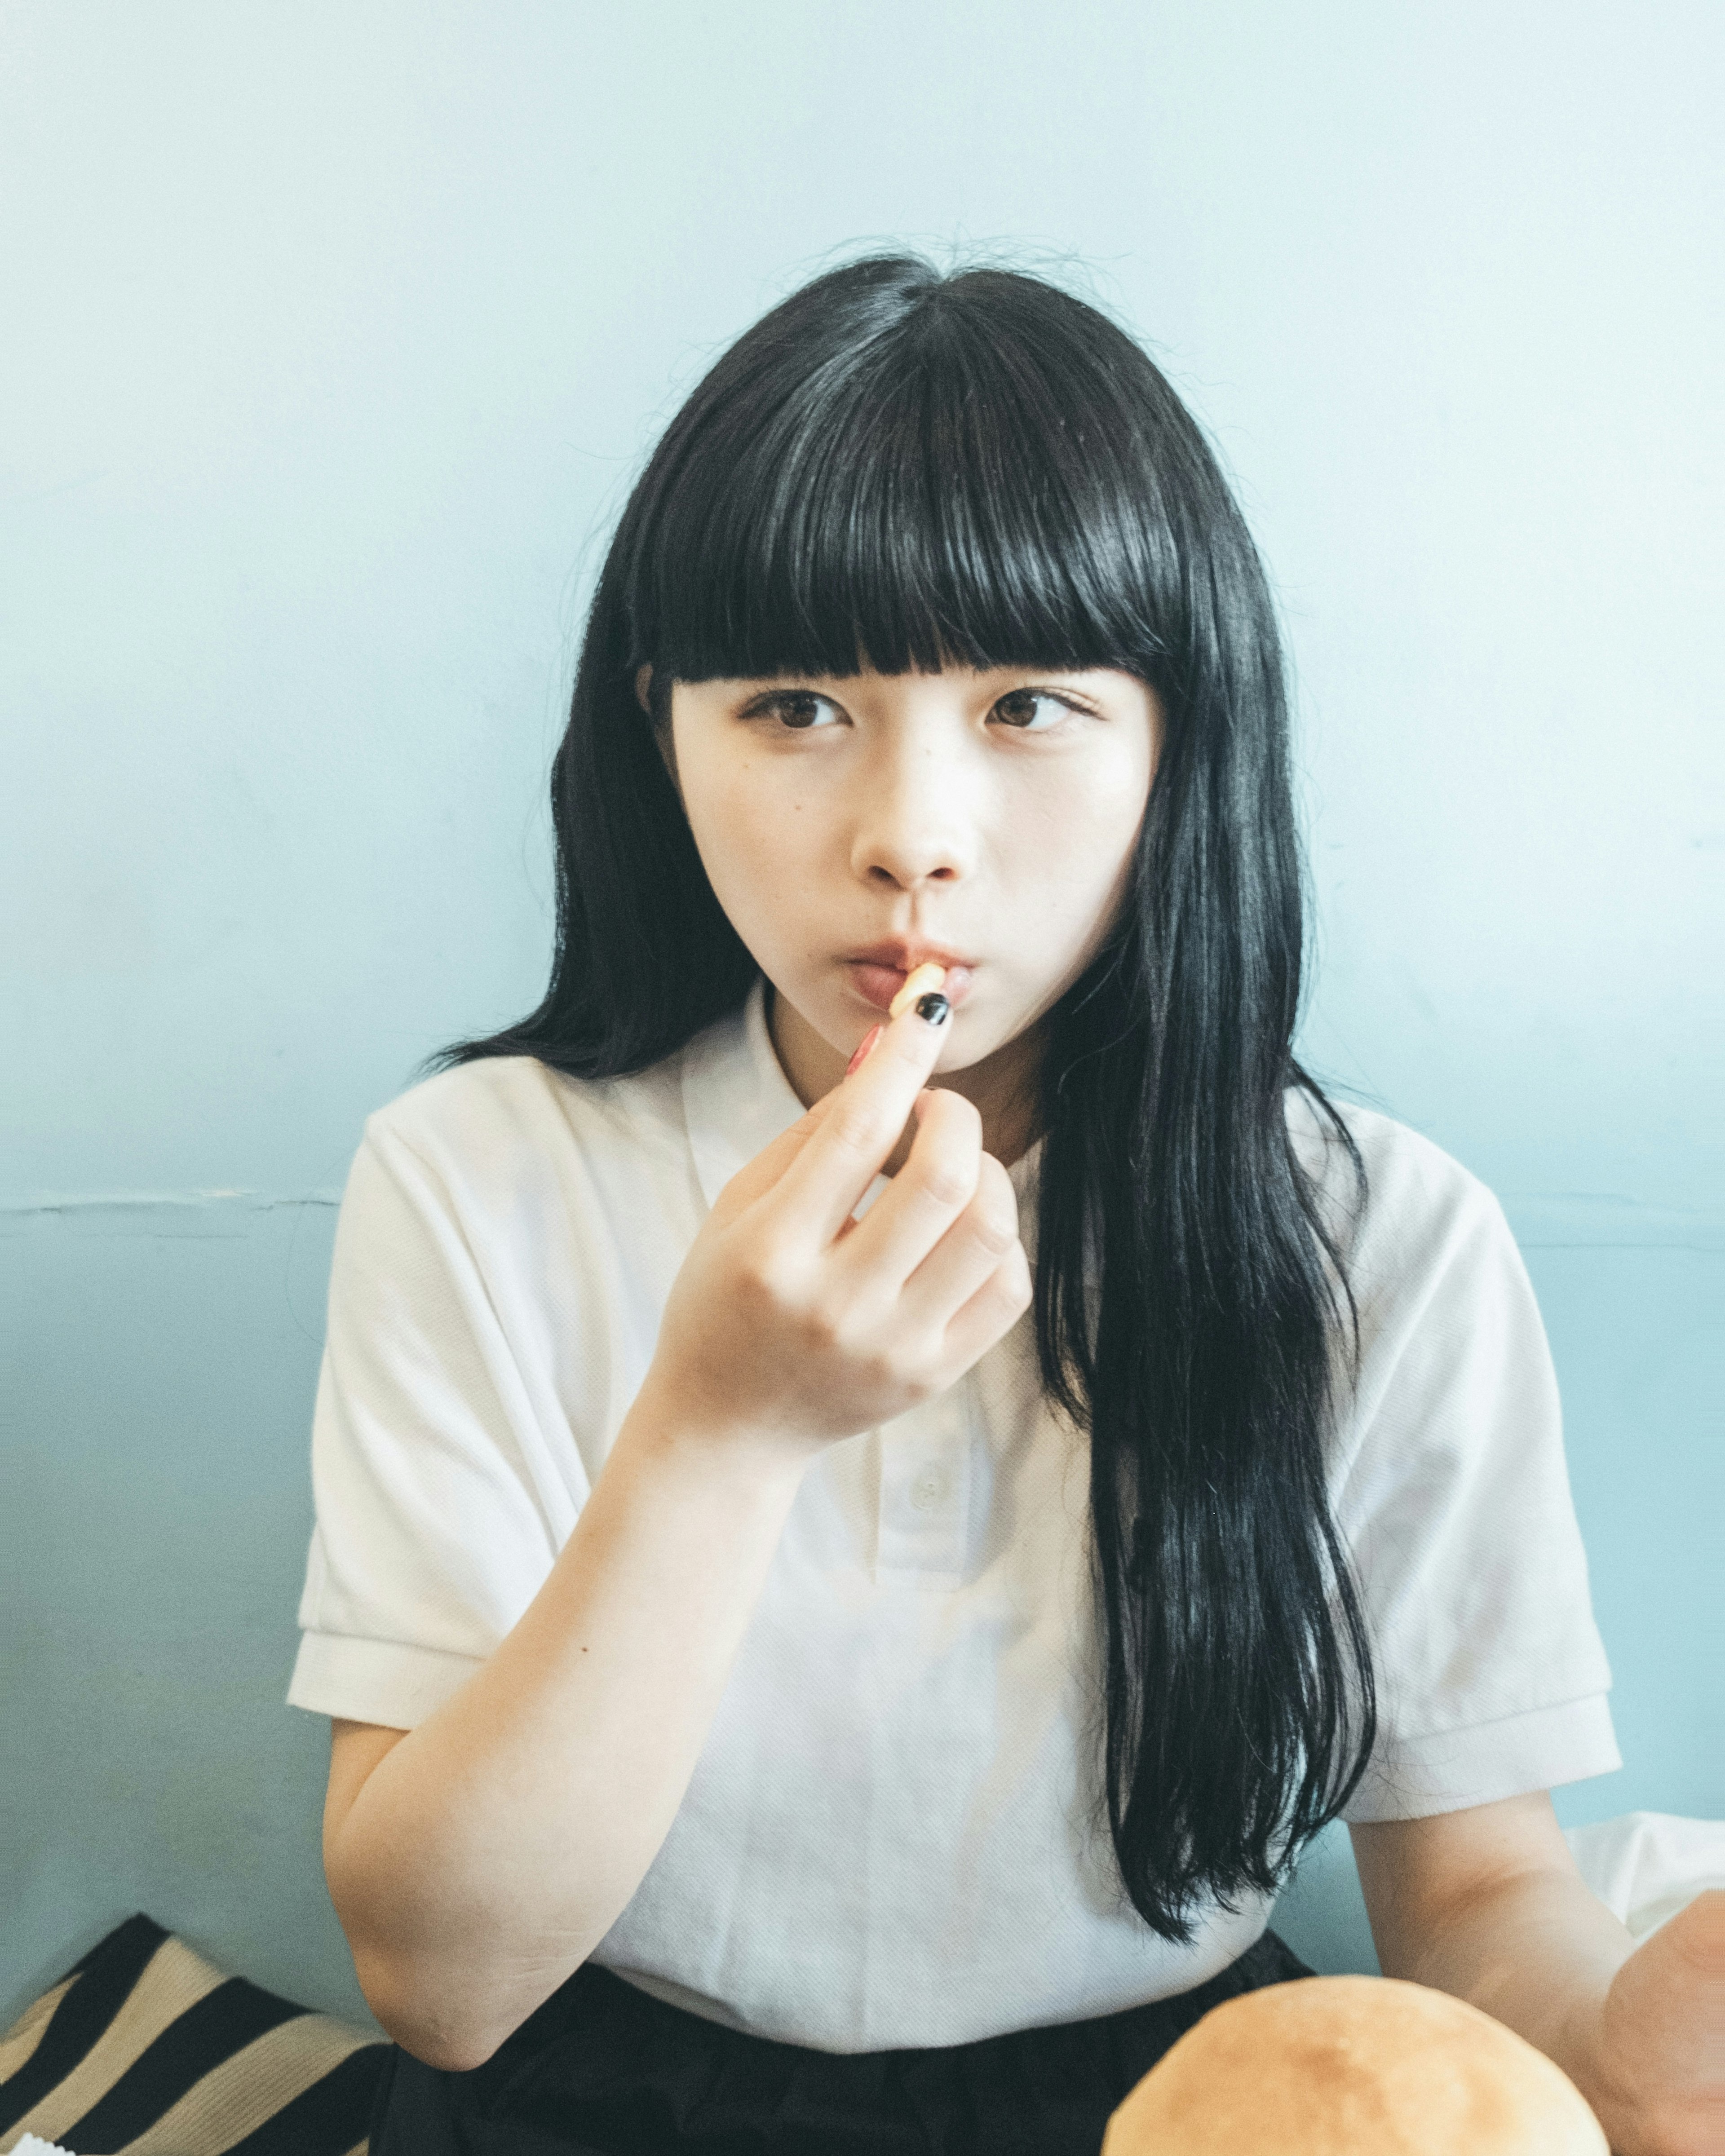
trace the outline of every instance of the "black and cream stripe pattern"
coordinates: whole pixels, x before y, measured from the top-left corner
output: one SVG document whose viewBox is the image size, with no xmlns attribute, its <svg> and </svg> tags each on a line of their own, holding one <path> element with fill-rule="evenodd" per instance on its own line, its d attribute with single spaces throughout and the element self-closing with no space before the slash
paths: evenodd
<svg viewBox="0 0 1725 2156">
<path fill-rule="evenodd" d="M 10 2152 L 27 2133 L 63 2145 L 78 2156 L 366 2156 L 367 2118 L 388 2047 L 370 2034 L 303 2008 L 215 1968 L 146 1916 L 134 1916 L 110 1934 L 0 2037 L 0 2152 Z"/>
</svg>

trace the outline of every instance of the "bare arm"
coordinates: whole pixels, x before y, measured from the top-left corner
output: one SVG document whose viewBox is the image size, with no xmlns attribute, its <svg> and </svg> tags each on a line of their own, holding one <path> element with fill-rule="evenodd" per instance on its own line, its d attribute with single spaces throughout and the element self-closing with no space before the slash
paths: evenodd
<svg viewBox="0 0 1725 2156">
<path fill-rule="evenodd" d="M 1581 1879 L 1545 1793 L 1423 1820 L 1354 1826 L 1351 1835 L 1383 1971 L 1447 1991 L 1491 2015 L 1554 2060 L 1588 2098 L 1620 2156 L 1721 2156 L 1725 2132 L 1725 1893 L 1705 1897 L 1640 1947 Z"/>
<path fill-rule="evenodd" d="M 686 1787 L 797 1488 L 798 1476 L 675 1439 L 644 1400 L 634 1409 L 544 1588 L 490 1660 L 455 1697 L 408 1735 L 350 1724 L 335 1736 L 325 1831 L 326 1874 L 367 1998 L 386 2030 L 428 2063 L 459 2070 L 476 2066 L 583 1960 L 620 1913 L 660 1846 Z"/>
<path fill-rule="evenodd" d="M 867 1062 L 726 1185 L 672 1287 L 652 1368 L 568 1542 L 521 1620 L 457 1695 L 408 1734 L 352 1724 L 336 1732 L 325 1826 L 326 1874 L 367 1998 L 386 2030 L 428 2063 L 461 2070 L 478 2065 L 583 1962 L 619 1915 L 658 1851 L 684 1794 L 803 1473 L 828 1443 L 888 1419 L 954 1382 L 1028 1306 L 1029 1280 L 1006 1171 L 981 1151 L 978 1112 L 953 1092 L 920 1091 L 941 1045 L 937 1028 L 911 1011 L 889 1027 Z M 915 1109 L 918 1127 L 906 1166 L 859 1224 L 849 1216 Z"/>
</svg>

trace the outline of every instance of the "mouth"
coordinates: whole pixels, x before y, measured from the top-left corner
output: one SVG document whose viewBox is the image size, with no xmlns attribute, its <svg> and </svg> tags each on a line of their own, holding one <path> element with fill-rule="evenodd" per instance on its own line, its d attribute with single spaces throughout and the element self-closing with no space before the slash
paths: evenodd
<svg viewBox="0 0 1725 2156">
<path fill-rule="evenodd" d="M 917 966 L 931 963 L 945 967 L 947 974 L 942 990 L 957 1012 L 970 991 L 977 963 L 933 947 L 905 943 L 882 944 L 848 954 L 843 962 L 855 992 L 873 1009 L 886 1012 L 909 974 Z"/>
</svg>

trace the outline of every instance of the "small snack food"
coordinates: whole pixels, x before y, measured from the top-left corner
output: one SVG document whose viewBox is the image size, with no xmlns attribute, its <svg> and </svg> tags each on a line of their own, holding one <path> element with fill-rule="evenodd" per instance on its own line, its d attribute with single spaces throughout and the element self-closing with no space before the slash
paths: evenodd
<svg viewBox="0 0 1725 2156">
<path fill-rule="evenodd" d="M 932 963 L 920 965 L 911 970 L 892 999 L 889 1008 L 889 1019 L 895 1019 L 926 994 L 941 989 L 946 979 L 946 968 Z"/>
<path fill-rule="evenodd" d="M 1141 2080 L 1110 2118 L 1101 2156 L 1609 2156 L 1608 2144 L 1591 2109 L 1560 2068 L 1498 2021 L 1446 1994 L 1399 1979 L 1350 1976 L 1295 1979 L 1248 1992 L 1213 2010 Z"/>
</svg>

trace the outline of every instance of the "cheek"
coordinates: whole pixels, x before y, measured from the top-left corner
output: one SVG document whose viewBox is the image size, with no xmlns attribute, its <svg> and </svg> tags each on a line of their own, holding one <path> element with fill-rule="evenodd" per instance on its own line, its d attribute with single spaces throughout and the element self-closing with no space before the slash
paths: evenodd
<svg viewBox="0 0 1725 2156">
<path fill-rule="evenodd" d="M 791 924 L 807 880 L 807 863 L 817 820 L 796 790 L 773 784 L 773 773 L 745 763 L 695 773 L 685 784 L 685 803 L 696 847 L 721 905 L 742 934 L 752 944 L 776 923 L 782 935 Z"/>
<path fill-rule="evenodd" d="M 1071 927 L 1076 916 L 1087 916 L 1111 899 L 1131 867 L 1147 798 L 1149 774 L 1133 758 L 1104 759 L 1068 772 L 1046 774 L 1020 803 L 1015 854 L 1019 875 L 1040 886 L 1059 907 L 1062 927 Z"/>
</svg>

